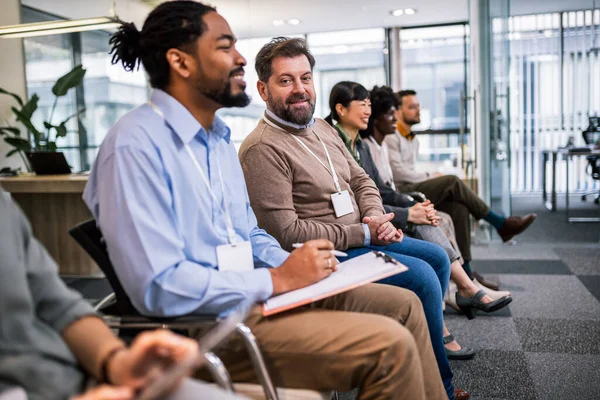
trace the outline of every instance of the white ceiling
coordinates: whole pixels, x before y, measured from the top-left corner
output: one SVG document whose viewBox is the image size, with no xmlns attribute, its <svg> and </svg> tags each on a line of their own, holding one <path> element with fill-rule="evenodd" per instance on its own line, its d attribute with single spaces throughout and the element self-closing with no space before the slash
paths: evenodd
<svg viewBox="0 0 600 400">
<path fill-rule="evenodd" d="M 272 36 L 375 27 L 428 25 L 468 20 L 468 0 L 207 0 L 206 2 L 216 6 L 218 10 L 229 22 L 234 32 L 239 38 Z M 76 2 L 69 0 L 22 0 L 23 4 L 69 18 L 81 18 L 94 16 L 107 15 L 111 5 L 111 0 L 80 0 Z M 593 8 L 594 0 L 511 0 L 510 5 L 512 15 L 518 15 L 566 10 L 589 9 Z M 147 14 L 160 0 L 116 0 L 118 14 L 123 20 L 135 22 L 140 28 Z M 417 10 L 417 14 L 394 17 L 388 13 L 394 9 L 411 7 Z M 273 26 L 273 20 L 296 18 L 302 23 L 296 26 Z"/>
</svg>

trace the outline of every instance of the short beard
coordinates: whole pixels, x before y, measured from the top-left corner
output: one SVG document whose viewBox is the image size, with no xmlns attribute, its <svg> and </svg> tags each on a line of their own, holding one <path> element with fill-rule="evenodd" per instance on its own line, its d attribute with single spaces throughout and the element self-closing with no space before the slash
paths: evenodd
<svg viewBox="0 0 600 400">
<path fill-rule="evenodd" d="M 274 114 L 283 120 L 294 124 L 303 126 L 308 124 L 312 119 L 315 109 L 315 102 L 306 95 L 290 95 L 286 100 L 275 100 L 269 91 L 266 92 L 268 97 L 267 102 L 269 108 Z M 307 112 L 301 110 L 293 111 L 288 102 L 307 99 L 310 106 Z"/>
<path fill-rule="evenodd" d="M 247 93 L 243 91 L 236 95 L 232 95 L 231 84 L 230 80 L 223 89 L 215 91 L 204 92 L 203 94 L 208 98 L 219 104 L 224 107 L 228 108 L 233 107 L 244 107 L 251 103 L 251 99 Z"/>
<path fill-rule="evenodd" d="M 418 120 L 411 120 L 403 119 L 404 123 L 409 126 L 412 126 L 420 123 L 420 119 Z"/>
</svg>

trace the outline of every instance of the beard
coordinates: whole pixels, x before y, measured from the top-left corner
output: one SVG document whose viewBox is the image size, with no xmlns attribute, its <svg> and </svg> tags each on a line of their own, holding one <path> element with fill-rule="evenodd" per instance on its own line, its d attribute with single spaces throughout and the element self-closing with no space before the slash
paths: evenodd
<svg viewBox="0 0 600 400">
<path fill-rule="evenodd" d="M 223 88 L 215 90 L 203 91 L 203 95 L 226 108 L 235 107 L 245 107 L 250 103 L 251 99 L 243 89 L 241 92 L 235 95 L 232 92 L 232 88 L 231 77 L 238 73 L 243 72 L 243 68 L 238 68 L 230 72 L 229 79 Z"/>
<path fill-rule="evenodd" d="M 289 96 L 284 100 L 275 100 L 269 91 L 267 92 L 268 98 L 267 102 L 269 107 L 273 113 L 283 120 L 298 125 L 307 125 L 312 119 L 315 109 L 315 101 L 307 94 L 293 94 Z M 309 105 L 308 109 L 301 108 L 292 110 L 291 103 L 303 100 L 307 100 Z"/>
<path fill-rule="evenodd" d="M 403 120 L 406 124 L 410 126 L 415 125 L 420 123 L 420 117 L 414 117 L 416 118 L 412 119 L 403 118 Z"/>
</svg>

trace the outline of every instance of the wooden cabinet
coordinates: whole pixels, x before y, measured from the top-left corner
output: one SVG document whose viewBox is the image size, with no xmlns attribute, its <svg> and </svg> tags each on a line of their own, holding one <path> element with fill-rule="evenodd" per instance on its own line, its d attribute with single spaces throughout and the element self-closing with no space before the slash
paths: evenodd
<svg viewBox="0 0 600 400">
<path fill-rule="evenodd" d="M 101 272 L 94 262 L 87 254 L 68 234 L 68 230 L 75 225 L 93 217 L 82 199 L 82 194 L 87 181 L 87 175 L 53 175 L 45 176 L 23 175 L 16 177 L 0 177 L 0 184 L 22 208 L 31 224 L 34 235 L 44 246 L 57 263 L 61 274 L 66 275 L 100 276 Z"/>
</svg>

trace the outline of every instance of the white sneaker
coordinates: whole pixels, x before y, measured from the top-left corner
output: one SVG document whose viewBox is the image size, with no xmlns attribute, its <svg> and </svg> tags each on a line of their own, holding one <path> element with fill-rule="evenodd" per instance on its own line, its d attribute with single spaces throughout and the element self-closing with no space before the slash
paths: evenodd
<svg viewBox="0 0 600 400">
<path fill-rule="evenodd" d="M 491 289 L 490 289 L 483 285 L 475 279 L 473 281 L 476 286 L 480 289 L 483 289 L 486 294 L 487 295 L 494 300 L 496 300 L 503 297 L 512 295 L 511 294 L 511 293 L 507 291 L 495 291 Z"/>
</svg>

